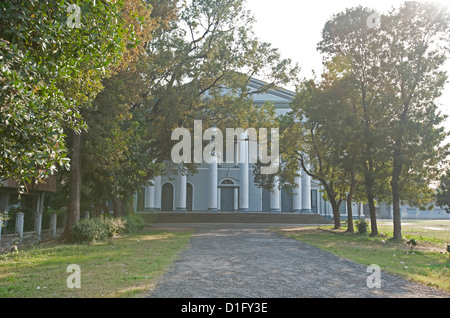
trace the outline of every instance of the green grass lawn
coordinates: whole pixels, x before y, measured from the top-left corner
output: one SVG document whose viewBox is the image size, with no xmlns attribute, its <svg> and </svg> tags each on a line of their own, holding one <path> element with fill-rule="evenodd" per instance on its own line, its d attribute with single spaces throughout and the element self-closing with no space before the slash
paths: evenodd
<svg viewBox="0 0 450 318">
<path fill-rule="evenodd" d="M 403 276 L 408 279 L 445 290 L 450 292 L 450 253 L 445 252 L 447 245 L 450 241 L 450 221 L 412 221 L 406 220 L 402 227 L 405 240 L 401 242 L 392 240 L 392 224 L 387 222 L 379 222 L 379 232 L 384 234 L 373 238 L 366 235 L 344 233 L 345 228 L 341 230 L 333 230 L 329 227 L 308 227 L 296 229 L 286 229 L 279 231 L 288 236 L 305 242 L 345 258 L 367 266 L 373 264 L 379 265 L 382 270 Z M 419 245 L 411 252 L 409 247 L 404 241 L 414 238 Z"/>
<path fill-rule="evenodd" d="M 191 231 L 166 231 L 146 230 L 138 234 L 124 236 L 107 243 L 66 245 L 58 244 L 44 244 L 8 254 L 0 255 L 0 297 L 15 297 L 19 298 L 34 297 L 71 297 L 84 298 L 107 297 L 139 297 L 145 295 L 154 285 L 156 281 L 176 258 L 178 253 L 188 246 Z M 70 264 L 79 264 L 81 271 L 81 289 L 68 289 L 67 284 L 67 278 L 72 274 L 65 271 Z"/>
</svg>

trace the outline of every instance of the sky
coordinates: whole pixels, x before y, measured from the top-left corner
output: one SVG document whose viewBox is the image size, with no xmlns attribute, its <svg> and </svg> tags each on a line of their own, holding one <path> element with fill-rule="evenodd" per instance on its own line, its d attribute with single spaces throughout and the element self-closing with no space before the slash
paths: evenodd
<svg viewBox="0 0 450 318">
<path fill-rule="evenodd" d="M 260 40 L 270 43 L 274 47 L 279 49 L 283 58 L 290 58 L 302 68 L 301 77 L 312 77 L 312 70 L 316 70 L 316 75 L 320 75 L 322 66 L 322 57 L 316 49 L 317 44 L 321 39 L 321 32 L 325 24 L 333 15 L 351 7 L 360 6 L 371 8 L 384 13 L 393 7 L 397 7 L 405 1 L 401 0 L 374 0 L 370 1 L 364 0 L 312 0 L 308 1 L 294 0 L 247 0 L 247 7 L 253 14 L 256 20 L 254 27 L 255 33 Z M 447 83 L 443 95 L 439 100 L 440 110 L 450 116 L 450 83 Z M 444 68 L 450 76 L 450 56 Z M 448 0 L 442 0 L 436 2 L 449 6 Z M 447 131 L 450 131 L 450 117 L 446 122 Z"/>
</svg>

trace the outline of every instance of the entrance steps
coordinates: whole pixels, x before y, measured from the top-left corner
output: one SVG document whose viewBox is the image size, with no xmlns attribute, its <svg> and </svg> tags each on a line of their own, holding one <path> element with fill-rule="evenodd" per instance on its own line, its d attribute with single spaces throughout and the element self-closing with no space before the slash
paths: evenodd
<svg viewBox="0 0 450 318">
<path fill-rule="evenodd" d="M 147 224 L 183 223 L 248 223 L 259 224 L 263 223 L 286 224 L 331 224 L 331 221 L 317 214 L 305 214 L 283 213 L 221 213 L 196 213 L 154 212 L 152 213 L 143 213 L 141 214 Z"/>
</svg>

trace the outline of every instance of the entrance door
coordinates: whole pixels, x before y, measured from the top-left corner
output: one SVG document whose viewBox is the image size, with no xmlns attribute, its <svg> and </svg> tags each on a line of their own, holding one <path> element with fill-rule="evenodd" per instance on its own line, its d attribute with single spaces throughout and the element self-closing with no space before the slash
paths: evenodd
<svg viewBox="0 0 450 318">
<path fill-rule="evenodd" d="M 284 212 L 293 212 L 293 197 L 288 194 L 291 192 L 292 192 L 292 188 L 289 186 L 283 186 L 281 194 L 281 211 Z"/>
<path fill-rule="evenodd" d="M 173 207 L 173 194 L 174 192 L 173 185 L 169 183 L 167 183 L 163 185 L 162 190 L 161 210 L 167 212 L 171 212 L 174 210 Z"/>
<path fill-rule="evenodd" d="M 267 189 L 262 189 L 262 212 L 270 212 L 270 191 L 266 190 Z"/>
<path fill-rule="evenodd" d="M 222 187 L 220 191 L 221 191 L 221 203 L 220 208 L 221 206 L 221 211 L 228 212 L 232 212 L 234 208 L 234 188 L 230 187 Z"/>
<path fill-rule="evenodd" d="M 188 183 L 187 185 L 186 198 L 186 205 L 188 213 L 193 211 L 193 188 L 192 184 Z"/>
</svg>

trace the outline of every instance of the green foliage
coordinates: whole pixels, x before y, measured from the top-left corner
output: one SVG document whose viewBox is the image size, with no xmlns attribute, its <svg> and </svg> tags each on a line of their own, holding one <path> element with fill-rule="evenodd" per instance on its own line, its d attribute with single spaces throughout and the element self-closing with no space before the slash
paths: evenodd
<svg viewBox="0 0 450 318">
<path fill-rule="evenodd" d="M 106 215 L 94 218 L 80 220 L 71 230 L 74 243 L 89 243 L 110 240 L 122 234 L 126 234 L 135 233 L 143 229 L 145 225 L 143 218 L 139 215 L 135 214 L 127 214 L 126 216 L 118 218 Z"/>
<path fill-rule="evenodd" d="M 125 216 L 121 218 L 125 221 L 125 227 L 124 232 L 127 233 L 134 233 L 144 229 L 145 225 L 145 222 L 141 215 L 133 213 L 130 213 Z"/>
<path fill-rule="evenodd" d="M 437 189 L 436 198 L 436 204 L 442 208 L 444 208 L 447 213 L 450 213 L 450 168 L 445 174 L 441 176 L 440 181 L 439 188 Z"/>
<path fill-rule="evenodd" d="M 0 227 L 4 227 L 5 226 L 5 222 L 7 222 L 10 218 L 10 217 L 7 213 L 1 212 L 0 213 Z"/>
<path fill-rule="evenodd" d="M 79 107 L 88 105 L 101 88 L 101 79 L 108 75 L 108 66 L 119 63 L 121 55 L 132 38 L 118 18 L 122 4 L 122 0 L 107 4 L 103 1 L 74 1 L 81 8 L 80 17 L 80 27 L 71 28 L 67 25 L 68 17 L 67 8 L 72 2 L 63 1 L 14 0 L 0 2 L 0 103 L 0 178 L 5 179 L 12 178 L 20 184 L 22 191 L 26 191 L 27 184 L 41 180 L 61 167 L 68 167 L 67 150 L 63 128 L 79 129 L 84 128 L 79 111 Z"/>
<path fill-rule="evenodd" d="M 81 220 L 71 229 L 72 233 L 73 243 L 88 243 L 101 241 L 110 240 L 124 232 L 125 228 L 125 222 L 123 219 L 106 216 L 101 216 L 97 218 L 85 219 Z"/>
<path fill-rule="evenodd" d="M 275 125 L 273 105 L 256 106 L 251 99 L 251 95 L 288 82 L 293 78 L 298 68 L 291 66 L 290 60 L 280 58 L 279 52 L 268 44 L 259 41 L 252 32 L 253 18 L 244 8 L 244 1 L 195 0 L 179 9 L 177 20 L 170 12 L 169 18 L 156 29 L 151 29 L 153 38 L 146 44 L 146 54 L 139 55 L 139 60 L 103 82 L 105 89 L 97 95 L 92 108 L 84 112 L 84 117 L 90 129 L 83 137 L 82 153 L 83 171 L 82 197 L 93 203 L 102 202 L 112 197 L 125 201 L 136 191 L 146 185 L 153 176 L 163 174 L 161 162 L 169 159 L 173 144 L 171 137 L 173 129 L 182 126 L 191 129 L 195 118 L 203 121 L 205 127 L 271 127 Z M 253 92 L 247 92 L 248 79 L 252 76 L 266 80 L 267 84 Z M 168 9 L 160 0 L 152 3 L 155 14 Z M 186 168 L 193 172 L 196 166 L 192 165 Z"/>
<path fill-rule="evenodd" d="M 357 230 L 359 234 L 363 234 L 364 235 L 368 233 L 369 223 L 364 219 L 359 219 L 361 220 L 356 220 L 355 223 Z"/>
</svg>

